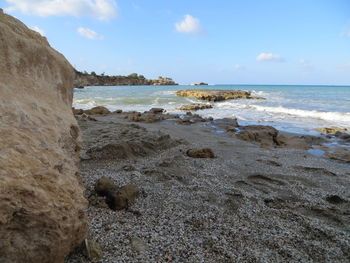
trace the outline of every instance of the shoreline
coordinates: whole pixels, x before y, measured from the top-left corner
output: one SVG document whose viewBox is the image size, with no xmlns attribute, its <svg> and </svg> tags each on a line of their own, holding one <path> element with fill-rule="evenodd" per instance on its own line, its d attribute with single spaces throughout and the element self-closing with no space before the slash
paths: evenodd
<svg viewBox="0 0 350 263">
<path fill-rule="evenodd" d="M 199 121 L 193 124 L 181 124 L 171 118 L 150 123 L 132 121 L 136 113 L 115 113 L 103 115 L 77 116 L 83 137 L 81 171 L 89 204 L 87 213 L 89 218 L 89 238 L 98 244 L 103 254 L 100 262 L 213 262 L 257 261 L 274 262 L 321 261 L 343 262 L 349 257 L 350 231 L 349 225 L 350 197 L 350 168 L 325 161 L 308 153 L 303 149 L 263 146 L 256 142 L 242 140 L 230 135 L 224 136 L 217 134 L 207 122 Z M 104 199 L 93 193 L 96 180 L 104 176 L 109 177 L 119 186 L 131 183 L 139 186 L 141 194 L 128 210 L 113 211 L 106 206 Z M 188 149 L 211 148 L 216 158 L 192 158 L 187 155 Z M 66 259 L 66 263 L 85 262 L 84 247 L 77 250 Z"/>
</svg>

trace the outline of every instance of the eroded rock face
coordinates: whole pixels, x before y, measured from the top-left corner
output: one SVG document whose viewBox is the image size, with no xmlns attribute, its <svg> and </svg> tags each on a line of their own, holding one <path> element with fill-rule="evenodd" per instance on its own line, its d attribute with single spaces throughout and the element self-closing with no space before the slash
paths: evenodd
<svg viewBox="0 0 350 263">
<path fill-rule="evenodd" d="M 236 99 L 263 99 L 259 97 L 253 97 L 250 92 L 246 91 L 236 90 L 181 90 L 176 92 L 177 97 L 178 96 L 185 97 L 192 97 L 203 100 L 215 102 L 220 101 Z"/>
<path fill-rule="evenodd" d="M 74 70 L 65 58 L 49 46 L 47 40 L 28 28 L 22 22 L 0 12 L 0 176 L 0 262 L 63 262 L 65 256 L 84 239 L 86 232 L 85 210 L 87 203 L 83 196 L 83 187 L 79 179 L 78 167 L 80 143 L 80 132 L 71 110 Z"/>
</svg>

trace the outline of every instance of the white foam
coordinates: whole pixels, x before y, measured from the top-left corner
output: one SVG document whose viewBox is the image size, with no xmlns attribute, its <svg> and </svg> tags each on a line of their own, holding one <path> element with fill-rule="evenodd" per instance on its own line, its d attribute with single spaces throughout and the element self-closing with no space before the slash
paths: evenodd
<svg viewBox="0 0 350 263">
<path fill-rule="evenodd" d="M 281 113 L 306 118 L 312 118 L 325 120 L 329 121 L 333 121 L 346 122 L 350 124 L 350 113 L 340 112 L 327 112 L 312 110 L 292 109 L 279 106 L 280 107 L 272 107 L 255 105 L 253 106 L 252 106 L 255 110 L 268 112 L 275 113 Z"/>
</svg>

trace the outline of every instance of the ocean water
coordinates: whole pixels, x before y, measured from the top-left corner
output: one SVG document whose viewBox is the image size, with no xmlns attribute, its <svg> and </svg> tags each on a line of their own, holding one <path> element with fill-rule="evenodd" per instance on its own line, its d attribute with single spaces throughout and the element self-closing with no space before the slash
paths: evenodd
<svg viewBox="0 0 350 263">
<path fill-rule="evenodd" d="M 243 90 L 252 91 L 252 95 L 266 98 L 266 100 L 245 99 L 233 100 L 213 103 L 213 109 L 198 110 L 198 114 L 215 118 L 236 117 L 240 124 L 246 125 L 251 124 L 270 125 L 280 130 L 293 133 L 317 135 L 316 128 L 325 127 L 350 127 L 350 86 L 319 86 L 273 85 L 223 85 L 195 86 L 178 85 L 180 86 L 127 86 L 87 87 L 83 89 L 74 91 L 73 107 L 86 109 L 96 106 L 104 106 L 112 110 L 121 109 L 125 111 L 133 110 L 140 111 L 145 111 L 153 107 L 161 107 L 172 113 L 184 113 L 176 109 L 182 105 L 193 103 L 204 103 L 194 98 L 184 98 L 175 96 L 176 91 L 184 89 L 206 89 Z"/>
</svg>

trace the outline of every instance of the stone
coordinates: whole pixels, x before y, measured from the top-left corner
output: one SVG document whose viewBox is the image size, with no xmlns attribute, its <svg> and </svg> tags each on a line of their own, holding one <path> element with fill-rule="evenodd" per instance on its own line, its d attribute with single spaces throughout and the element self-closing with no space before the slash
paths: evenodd
<svg viewBox="0 0 350 263">
<path fill-rule="evenodd" d="M 201 149 L 191 149 L 186 152 L 186 153 L 189 157 L 196 158 L 214 158 L 215 156 L 213 152 L 210 148 L 205 148 Z"/>
<path fill-rule="evenodd" d="M 86 110 L 83 112 L 89 115 L 106 115 L 111 113 L 106 107 L 100 106 L 96 106 L 98 107 L 93 107 L 92 109 Z"/>
<path fill-rule="evenodd" d="M 147 250 L 148 248 L 147 244 L 141 239 L 137 237 L 132 237 L 130 241 L 131 241 L 131 247 L 132 251 L 139 253 L 141 253 Z"/>
<path fill-rule="evenodd" d="M 176 92 L 177 97 L 178 96 L 185 97 L 193 97 L 202 100 L 210 101 L 214 102 L 227 100 L 238 99 L 252 99 L 251 94 L 251 92 L 238 90 L 181 90 Z"/>
<path fill-rule="evenodd" d="M 124 112 L 120 109 L 117 110 L 112 113 L 120 114 Z"/>
<path fill-rule="evenodd" d="M 103 255 L 103 251 L 101 247 L 98 243 L 88 239 L 85 239 L 85 251 L 86 255 L 89 260 L 97 260 L 97 261 L 102 259 Z"/>
<path fill-rule="evenodd" d="M 134 184 L 128 184 L 120 188 L 118 192 L 111 195 L 108 195 L 106 199 L 106 203 L 108 204 L 109 208 L 113 210 L 117 210 L 128 209 L 135 199 L 139 196 L 140 192 L 140 190 L 138 186 Z"/>
<path fill-rule="evenodd" d="M 270 126 L 256 125 L 249 125 L 247 126 L 242 126 L 239 130 L 235 135 L 238 138 L 246 141 L 259 142 L 262 147 L 281 146 L 283 145 L 283 141 L 280 140 L 278 130 Z"/>
<path fill-rule="evenodd" d="M 177 109 L 184 111 L 195 111 L 200 110 L 213 108 L 214 107 L 210 104 L 203 104 L 193 103 L 195 104 L 184 105 Z"/>
<path fill-rule="evenodd" d="M 96 181 L 95 187 L 94 189 L 97 194 L 101 196 L 107 196 L 117 192 L 117 187 L 112 179 L 108 177 L 103 176 Z"/>
<path fill-rule="evenodd" d="M 74 115 L 80 115 L 84 114 L 84 110 L 82 109 L 75 109 L 73 106 L 72 110 Z"/>
<path fill-rule="evenodd" d="M 148 111 L 155 114 L 162 114 L 165 110 L 162 108 L 152 108 Z"/>
<path fill-rule="evenodd" d="M 20 21 L 6 14 L 0 14 L 0 156 L 0 262 L 47 262 L 54 263 L 63 262 L 66 255 L 83 242 L 86 236 L 87 224 L 85 213 L 88 203 L 84 196 L 84 190 L 79 173 L 79 153 L 81 145 L 80 131 L 72 111 L 73 83 L 75 71 L 63 55 L 53 49 L 44 37 L 28 28 Z"/>
</svg>

